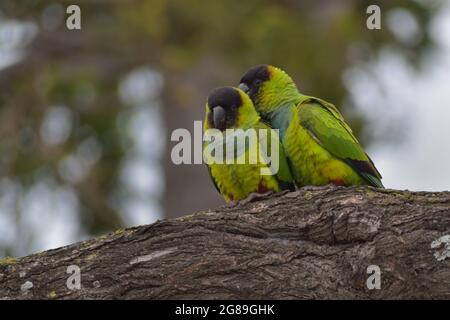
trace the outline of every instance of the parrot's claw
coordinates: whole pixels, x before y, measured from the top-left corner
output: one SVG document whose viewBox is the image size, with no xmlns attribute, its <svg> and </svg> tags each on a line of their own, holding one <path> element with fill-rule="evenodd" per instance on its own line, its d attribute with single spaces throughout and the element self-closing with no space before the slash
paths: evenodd
<svg viewBox="0 0 450 320">
<path fill-rule="evenodd" d="M 230 201 L 226 203 L 226 206 L 230 208 L 232 208 L 236 207 L 239 203 L 240 202 L 234 201 Z"/>
<path fill-rule="evenodd" d="M 257 192 L 250 193 L 250 195 L 246 198 L 238 202 L 239 205 L 242 206 L 252 202 L 264 199 L 273 194 L 275 193 L 273 191 L 269 191 L 265 193 L 255 193 Z"/>
</svg>

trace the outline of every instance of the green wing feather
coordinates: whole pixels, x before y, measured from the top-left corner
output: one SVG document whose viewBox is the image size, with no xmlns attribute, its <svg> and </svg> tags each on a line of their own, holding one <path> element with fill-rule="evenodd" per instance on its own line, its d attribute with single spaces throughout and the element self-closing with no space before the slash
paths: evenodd
<svg viewBox="0 0 450 320">
<path fill-rule="evenodd" d="M 312 97 L 307 97 L 298 105 L 298 109 L 301 125 L 307 129 L 314 139 L 330 153 L 346 162 L 349 165 L 364 179 L 372 186 L 383 188 L 384 187 L 381 181 L 381 176 L 372 161 L 364 151 L 350 128 L 345 122 L 342 116 L 334 105 L 320 99 Z"/>
</svg>

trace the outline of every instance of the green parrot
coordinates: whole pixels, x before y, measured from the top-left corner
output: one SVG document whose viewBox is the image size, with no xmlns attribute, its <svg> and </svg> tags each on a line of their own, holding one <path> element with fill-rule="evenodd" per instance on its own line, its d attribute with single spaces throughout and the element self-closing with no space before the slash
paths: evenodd
<svg viewBox="0 0 450 320">
<path fill-rule="evenodd" d="M 230 87 L 221 87 L 212 91 L 207 99 L 204 123 L 204 137 L 208 135 L 208 130 L 213 129 L 218 133 L 222 140 L 221 148 L 226 149 L 228 142 L 232 142 L 231 157 L 235 163 L 211 163 L 212 156 L 205 152 L 205 148 L 211 147 L 215 140 L 209 141 L 204 138 L 203 150 L 204 159 L 215 187 L 222 195 L 226 202 L 236 202 L 251 196 L 256 199 L 259 194 L 264 194 L 270 192 L 278 192 L 288 189 L 294 191 L 295 187 L 284 152 L 283 148 L 279 140 L 277 132 L 262 122 L 249 97 L 241 89 Z M 260 148 L 263 140 L 267 145 L 267 150 L 271 150 L 271 141 L 275 141 L 278 145 L 278 172 L 269 171 L 268 174 L 261 174 L 261 169 L 269 167 L 268 154 Z M 236 147 L 235 139 L 238 135 L 248 133 L 247 129 L 253 129 L 255 140 L 247 139 L 240 147 Z M 250 155 L 254 151 L 256 161 L 250 161 Z M 261 134 L 262 130 L 266 134 Z"/>
<path fill-rule="evenodd" d="M 290 167 L 293 178 L 298 186 L 311 185 L 323 185 L 331 183 L 338 185 L 367 185 L 382 188 L 381 176 L 371 159 L 365 152 L 337 109 L 334 105 L 321 99 L 301 94 L 290 76 L 282 70 L 270 65 L 258 65 L 248 70 L 241 79 L 239 87 L 249 95 L 263 120 L 268 122 L 275 129 L 279 129 L 280 136 Z"/>
</svg>

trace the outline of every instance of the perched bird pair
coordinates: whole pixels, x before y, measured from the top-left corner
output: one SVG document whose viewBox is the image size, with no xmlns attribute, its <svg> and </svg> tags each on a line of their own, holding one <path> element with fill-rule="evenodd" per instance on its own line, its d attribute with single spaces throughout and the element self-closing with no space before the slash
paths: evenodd
<svg viewBox="0 0 450 320">
<path fill-rule="evenodd" d="M 244 199 L 250 195 L 292 189 L 294 181 L 296 186 L 333 184 L 346 186 L 355 185 L 367 185 L 382 188 L 381 176 L 371 159 L 367 155 L 335 106 L 321 99 L 301 94 L 292 79 L 281 69 L 268 65 L 259 65 L 248 70 L 242 78 L 238 88 L 228 87 L 219 88 L 212 91 L 207 100 L 204 129 L 219 129 L 224 135 L 227 129 L 257 129 L 264 128 L 272 132 L 271 128 L 279 130 L 279 168 L 278 173 L 271 175 L 260 175 L 260 168 L 267 165 L 265 161 L 255 164 L 208 164 L 209 169 L 213 182 L 226 201 L 236 201 Z M 244 154 L 251 151 L 252 146 L 247 145 Z M 205 149 L 210 142 L 204 142 Z"/>
</svg>

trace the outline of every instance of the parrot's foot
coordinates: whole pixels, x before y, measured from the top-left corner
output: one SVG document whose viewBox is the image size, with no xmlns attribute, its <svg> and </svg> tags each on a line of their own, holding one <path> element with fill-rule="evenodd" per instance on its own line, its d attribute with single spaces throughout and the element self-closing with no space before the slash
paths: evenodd
<svg viewBox="0 0 450 320">
<path fill-rule="evenodd" d="M 257 192 L 252 193 L 246 198 L 238 202 L 239 205 L 245 205 L 252 202 L 264 199 L 273 194 L 275 193 L 273 191 L 269 191 L 265 193 L 255 193 Z"/>
<path fill-rule="evenodd" d="M 232 208 L 236 207 L 239 203 L 238 201 L 230 201 L 226 203 L 226 206 L 230 208 Z"/>
</svg>

